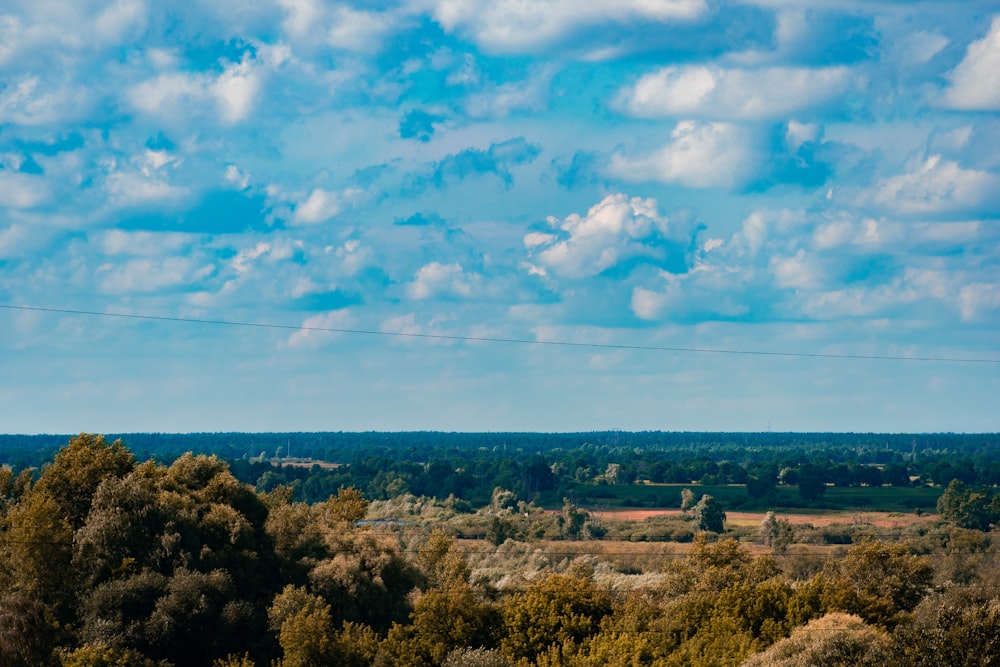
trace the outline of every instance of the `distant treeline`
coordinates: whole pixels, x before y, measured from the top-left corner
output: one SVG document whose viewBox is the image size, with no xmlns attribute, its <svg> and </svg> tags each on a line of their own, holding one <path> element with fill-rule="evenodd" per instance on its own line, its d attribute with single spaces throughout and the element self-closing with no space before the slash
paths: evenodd
<svg viewBox="0 0 1000 667">
<path fill-rule="evenodd" d="M 970 485 L 1000 486 L 1000 434 L 732 433 L 628 432 L 612 431 L 581 433 L 443 433 L 439 432 L 111 434 L 109 440 L 121 437 L 140 458 L 169 463 L 185 452 L 217 455 L 230 461 L 234 476 L 264 492 L 290 485 L 297 500 L 320 503 L 343 486 L 354 486 L 373 499 L 386 499 L 408 493 L 442 498 L 453 496 L 479 508 L 489 502 L 493 489 L 501 486 L 525 500 L 569 496 L 578 485 L 623 485 L 637 482 L 716 485 L 745 485 L 749 499 L 768 499 L 779 486 L 797 486 L 804 501 L 816 501 L 825 486 L 858 487 L 933 485 L 944 487 L 954 479 Z M 38 466 L 66 443 L 68 436 L 30 436 L 0 435 L 0 461 L 18 469 Z M 334 469 L 286 464 L 289 456 L 298 461 L 334 462 L 342 465 Z"/>
</svg>

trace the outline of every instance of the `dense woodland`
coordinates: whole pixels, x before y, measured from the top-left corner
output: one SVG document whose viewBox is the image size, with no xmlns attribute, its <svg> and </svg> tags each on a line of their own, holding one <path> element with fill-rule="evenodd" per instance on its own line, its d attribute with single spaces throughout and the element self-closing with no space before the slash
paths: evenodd
<svg viewBox="0 0 1000 667">
<path fill-rule="evenodd" d="M 54 449 L 43 438 L 1 442 L 8 463 L 0 472 L 0 665 L 272 665 L 284 667 L 322 665 L 1000 665 L 1000 571 L 993 528 L 1000 517 L 995 436 L 829 436 L 607 433 L 552 436 L 412 434 L 217 436 L 231 445 L 188 447 L 205 454 L 178 453 L 183 436 L 136 436 L 137 445 L 82 434 Z M 839 490 L 894 497 L 902 506 L 932 490 L 937 515 L 884 528 L 861 519 L 845 525 L 793 525 L 773 512 L 753 527 L 728 525 L 729 502 L 703 491 L 734 488 L 732 501 L 779 510 L 779 502 L 820 509 Z M 675 489 L 677 514 L 640 522 L 612 522 L 577 500 L 585 489 L 607 491 L 617 500 L 636 489 Z M 338 468 L 293 464 L 304 458 L 337 462 Z"/>
</svg>

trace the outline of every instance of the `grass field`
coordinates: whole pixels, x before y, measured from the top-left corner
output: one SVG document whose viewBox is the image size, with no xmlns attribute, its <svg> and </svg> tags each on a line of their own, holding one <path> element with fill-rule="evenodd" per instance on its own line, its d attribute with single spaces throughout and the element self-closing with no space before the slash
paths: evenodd
<svg viewBox="0 0 1000 667">
<path fill-rule="evenodd" d="M 561 507 L 563 495 L 577 504 L 592 510 L 603 508 L 679 508 L 682 488 L 689 488 L 699 497 L 703 494 L 713 495 L 727 511 L 737 510 L 756 511 L 779 510 L 793 510 L 806 512 L 824 510 L 836 510 L 913 513 L 917 508 L 923 512 L 933 512 L 943 489 L 928 487 L 828 487 L 821 498 L 810 503 L 803 500 L 794 486 L 779 486 L 773 495 L 764 499 L 749 498 L 744 485 L 653 484 L 609 485 L 578 484 L 566 489 L 541 494 L 540 504 L 546 507 Z"/>
</svg>

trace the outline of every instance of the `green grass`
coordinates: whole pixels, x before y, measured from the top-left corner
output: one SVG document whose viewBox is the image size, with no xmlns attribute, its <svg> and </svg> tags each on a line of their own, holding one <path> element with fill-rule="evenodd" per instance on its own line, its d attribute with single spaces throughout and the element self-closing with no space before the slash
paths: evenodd
<svg viewBox="0 0 1000 667">
<path fill-rule="evenodd" d="M 933 511 L 943 489 L 924 487 L 829 487 L 820 499 L 811 503 L 803 500 L 795 487 L 786 486 L 778 487 L 774 495 L 764 499 L 749 498 L 744 485 L 706 485 L 686 484 L 642 485 L 610 485 L 574 484 L 569 487 L 541 494 L 537 502 L 546 507 L 561 507 L 563 497 L 567 497 L 579 505 L 591 507 L 654 508 L 674 509 L 680 507 L 681 489 L 690 488 L 699 499 L 702 494 L 713 495 L 726 509 L 753 511 L 779 508 L 788 509 L 831 509 L 900 512 L 913 512 L 917 507 L 923 511 Z"/>
</svg>

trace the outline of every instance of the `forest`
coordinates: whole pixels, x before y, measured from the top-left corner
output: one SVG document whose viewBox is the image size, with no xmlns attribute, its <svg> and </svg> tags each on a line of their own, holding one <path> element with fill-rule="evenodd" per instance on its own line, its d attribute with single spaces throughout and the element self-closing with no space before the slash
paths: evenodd
<svg viewBox="0 0 1000 667">
<path fill-rule="evenodd" d="M 684 665 L 1000 665 L 1000 572 L 993 529 L 1000 520 L 996 435 L 710 434 L 610 434 L 281 434 L 129 435 L 127 441 L 99 436 L 3 436 L 0 443 L 0 665 L 310 666 L 315 665 L 515 666 Z"/>
</svg>

